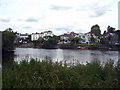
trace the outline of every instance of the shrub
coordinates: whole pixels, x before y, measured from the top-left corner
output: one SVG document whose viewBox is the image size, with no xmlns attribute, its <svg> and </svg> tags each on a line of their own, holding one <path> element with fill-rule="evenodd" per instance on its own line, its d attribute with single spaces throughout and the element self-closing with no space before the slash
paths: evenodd
<svg viewBox="0 0 120 90">
<path fill-rule="evenodd" d="M 42 62 L 31 59 L 31 61 L 29 62 L 25 60 L 24 60 L 21 62 L 19 64 L 14 61 L 11 61 L 5 64 L 2 69 L 3 71 L 3 84 L 3 88 L 113 88 L 117 87 L 116 88 L 120 87 L 119 85 L 118 74 L 119 70 L 117 66 L 114 66 L 114 65 L 113 61 L 110 61 L 105 64 L 105 66 L 104 66 L 99 62 L 101 61 L 94 61 L 85 65 L 81 64 L 77 64 L 76 66 L 69 66 L 69 67 L 66 65 L 62 66 L 61 63 L 49 61 L 49 60 L 42 61 Z"/>
</svg>

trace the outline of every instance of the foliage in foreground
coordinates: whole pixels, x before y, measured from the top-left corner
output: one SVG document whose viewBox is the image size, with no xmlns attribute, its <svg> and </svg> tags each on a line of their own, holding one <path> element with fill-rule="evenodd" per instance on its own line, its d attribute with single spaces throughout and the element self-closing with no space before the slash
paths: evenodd
<svg viewBox="0 0 120 90">
<path fill-rule="evenodd" d="M 19 64 L 15 62 L 11 61 L 7 63 L 4 65 L 2 71 L 3 69 L 3 88 L 120 88 L 119 74 L 120 71 L 117 66 L 114 66 L 112 61 L 110 61 L 107 63 L 106 63 L 104 67 L 101 65 L 99 61 L 95 61 L 87 64 L 86 65 L 80 64 L 73 66 L 67 67 L 67 65 L 64 65 L 64 66 L 60 63 L 56 62 L 54 63 L 50 61 L 45 61 L 39 62 L 41 61 L 36 61 L 33 59 L 32 58 L 30 62 L 28 62 L 25 60 L 24 60 Z"/>
<path fill-rule="evenodd" d="M 6 30 L 2 32 L 2 49 L 6 51 L 9 50 L 13 50 L 14 48 L 14 42 L 15 36 L 13 30 L 10 28 L 6 29 Z"/>
</svg>

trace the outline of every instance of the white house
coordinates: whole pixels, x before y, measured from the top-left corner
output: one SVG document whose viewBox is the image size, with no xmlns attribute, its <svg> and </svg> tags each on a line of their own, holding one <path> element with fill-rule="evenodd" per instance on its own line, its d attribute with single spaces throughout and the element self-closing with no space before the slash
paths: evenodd
<svg viewBox="0 0 120 90">
<path fill-rule="evenodd" d="M 69 38 L 72 37 L 77 37 L 79 35 L 76 33 L 72 32 L 68 32 L 66 33 L 65 33 L 61 35 L 60 36 L 60 40 L 61 42 L 59 43 L 70 43 L 70 42 Z"/>
<path fill-rule="evenodd" d="M 96 43 L 100 42 L 100 39 L 98 38 L 99 37 L 94 34 L 90 32 L 89 32 L 87 33 L 86 33 L 88 37 L 89 43 L 91 42 L 91 37 L 95 38 L 97 40 L 95 41 Z"/>
<path fill-rule="evenodd" d="M 53 36 L 54 35 L 52 31 L 46 31 L 39 33 L 35 32 L 37 33 L 32 33 L 31 36 L 31 41 L 38 40 L 40 37 L 43 38 L 46 36 Z"/>
<path fill-rule="evenodd" d="M 25 34 L 20 34 L 20 38 L 26 39 L 27 37 L 28 39 L 28 34 L 27 33 Z"/>
<path fill-rule="evenodd" d="M 46 31 L 42 32 L 44 33 L 44 36 L 51 36 L 52 37 L 54 35 L 53 32 L 49 30 L 50 31 Z"/>
<path fill-rule="evenodd" d="M 66 34 L 60 35 L 60 39 L 61 43 L 70 43 L 69 39 L 71 36 L 72 35 L 68 34 L 64 33 Z"/>
<path fill-rule="evenodd" d="M 87 44 L 91 43 L 91 37 L 97 38 L 96 39 L 98 42 L 99 40 L 97 36 L 95 36 L 95 34 L 89 32 L 87 33 L 77 33 L 71 32 L 69 33 L 65 33 L 61 35 L 60 36 L 60 43 L 70 43 L 69 38 L 72 37 L 79 37 L 83 40 L 79 40 L 79 43 L 89 43 Z"/>
<path fill-rule="evenodd" d="M 26 33 L 27 34 L 16 33 L 16 37 L 14 42 L 17 43 L 27 43 L 28 42 L 27 37 L 28 39 L 28 34 Z"/>
<path fill-rule="evenodd" d="M 31 41 L 38 40 L 41 36 L 41 34 L 39 33 L 32 33 L 31 36 Z"/>
<path fill-rule="evenodd" d="M 91 37 L 95 38 L 98 42 L 99 40 L 97 36 L 95 36 L 95 34 L 89 32 L 87 33 L 79 33 L 79 37 L 83 39 L 83 40 L 80 41 L 80 43 L 90 43 L 91 41 Z"/>
</svg>

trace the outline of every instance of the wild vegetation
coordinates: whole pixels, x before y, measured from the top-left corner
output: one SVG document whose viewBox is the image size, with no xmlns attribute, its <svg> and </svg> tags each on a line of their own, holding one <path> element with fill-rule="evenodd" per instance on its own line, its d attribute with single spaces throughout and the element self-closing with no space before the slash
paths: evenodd
<svg viewBox="0 0 120 90">
<path fill-rule="evenodd" d="M 6 29 L 6 30 L 2 32 L 2 47 L 3 51 L 7 51 L 15 49 L 14 48 L 14 41 L 15 37 L 14 33 L 11 28 L 10 28 Z"/>
<path fill-rule="evenodd" d="M 56 36 L 52 36 L 54 37 L 48 37 L 50 38 L 46 37 L 47 40 L 44 42 L 43 43 L 43 48 L 52 48 L 57 45 L 59 38 Z"/>
<path fill-rule="evenodd" d="M 85 64 L 87 65 L 79 64 L 71 66 L 68 67 L 68 66 L 65 62 L 64 67 L 61 62 L 54 62 L 46 60 L 42 61 L 43 62 L 37 61 L 36 61 L 33 59 L 32 58 L 30 62 L 29 62 L 26 60 L 24 60 L 18 64 L 18 63 L 14 61 L 10 61 L 4 65 L 2 71 L 3 69 L 2 75 L 3 73 L 2 81 L 3 79 L 3 88 L 120 88 L 120 80 L 119 76 L 120 72 L 120 68 L 117 66 L 115 66 L 113 61 L 110 61 L 108 62 L 104 65 L 100 64 L 100 62 L 99 61 L 95 61 L 90 63 Z"/>
</svg>

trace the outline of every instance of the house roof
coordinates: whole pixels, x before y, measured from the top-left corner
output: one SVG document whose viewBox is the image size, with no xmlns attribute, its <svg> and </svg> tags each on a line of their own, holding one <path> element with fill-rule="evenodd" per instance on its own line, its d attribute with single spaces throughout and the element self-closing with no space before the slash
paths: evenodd
<svg viewBox="0 0 120 90">
<path fill-rule="evenodd" d="M 28 34 L 20 34 L 20 36 L 28 36 Z"/>
</svg>

